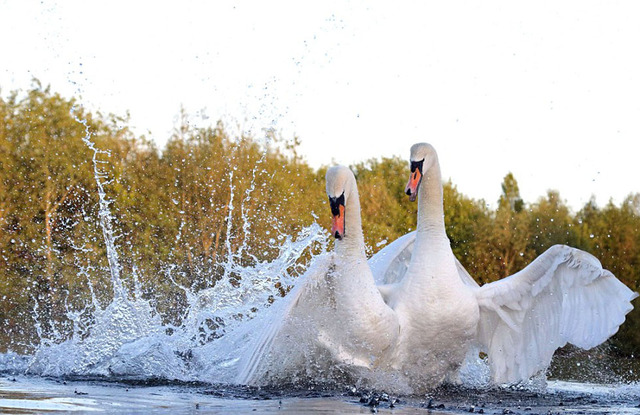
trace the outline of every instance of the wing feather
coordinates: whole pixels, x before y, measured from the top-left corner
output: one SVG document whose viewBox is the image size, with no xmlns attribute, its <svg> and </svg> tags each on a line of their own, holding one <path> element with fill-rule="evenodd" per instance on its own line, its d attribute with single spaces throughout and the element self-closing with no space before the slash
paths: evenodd
<svg viewBox="0 0 640 415">
<path fill-rule="evenodd" d="M 547 250 L 523 270 L 505 279 L 488 284 L 476 290 L 481 315 L 478 331 L 478 339 L 488 352 L 494 383 L 512 383 L 524 380 L 547 368 L 556 349 L 570 343 L 582 348 L 589 349 L 603 342 L 616 332 L 632 308 L 631 301 L 638 296 L 601 265 L 595 257 L 583 251 L 563 245 L 556 245 Z"/>
<path fill-rule="evenodd" d="M 411 258 L 415 241 L 416 233 L 413 231 L 397 239 L 374 255 L 368 260 L 376 285 L 387 285 L 396 283 L 402 280 Z"/>
<path fill-rule="evenodd" d="M 416 231 L 412 231 L 397 239 L 374 255 L 370 258 L 368 262 L 374 277 L 374 281 L 379 288 L 381 293 L 385 299 L 389 297 L 390 293 L 404 277 L 409 264 L 415 243 L 416 235 Z M 480 287 L 466 270 L 462 264 L 455 257 L 456 266 L 458 270 L 458 274 L 465 285 L 476 288 Z"/>
<path fill-rule="evenodd" d="M 333 265 L 333 255 L 327 254 L 317 258 L 286 297 L 271 307 L 261 330 L 250 350 L 249 350 L 236 378 L 236 383 L 241 384 L 252 385 L 260 383 L 263 370 L 259 370 L 260 366 L 269 363 L 266 357 L 272 350 L 274 342 L 277 337 L 290 322 L 291 317 L 301 313 L 299 310 L 301 298 L 311 297 L 313 292 L 321 283 Z"/>
</svg>

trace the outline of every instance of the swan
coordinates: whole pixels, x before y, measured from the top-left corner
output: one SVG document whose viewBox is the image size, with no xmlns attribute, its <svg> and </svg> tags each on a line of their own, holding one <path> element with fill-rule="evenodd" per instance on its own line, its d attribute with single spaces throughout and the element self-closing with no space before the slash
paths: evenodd
<svg viewBox="0 0 640 415">
<path fill-rule="evenodd" d="M 326 176 L 326 189 L 333 218 L 331 234 L 336 238 L 333 252 L 315 261 L 292 290 L 274 310 L 274 316 L 258 336 L 257 343 L 244 359 L 236 380 L 237 384 L 260 385 L 284 383 L 332 381 L 344 376 L 375 386 L 387 371 L 389 356 L 397 341 L 398 321 L 394 311 L 386 304 L 376 286 L 365 255 L 364 240 L 361 223 L 359 195 L 354 174 L 345 166 L 336 166 L 328 169 Z"/>
<path fill-rule="evenodd" d="M 400 238 L 377 258 L 372 258 L 372 266 L 384 297 L 397 315 L 401 330 L 395 355 L 394 367 L 406 373 L 418 387 L 429 389 L 447 380 L 454 381 L 467 353 L 477 346 L 488 355 L 492 383 L 511 384 L 524 381 L 546 370 L 556 349 L 570 343 L 581 348 L 588 349 L 602 343 L 615 333 L 633 307 L 630 302 L 639 295 L 623 284 L 593 256 L 578 249 L 562 245 L 552 246 L 522 270 L 501 280 L 478 286 L 454 257 L 445 231 L 441 175 L 437 153 L 431 144 L 419 143 L 411 146 L 411 175 L 405 191 L 412 201 L 418 200 L 418 221 L 417 230 Z"/>
<path fill-rule="evenodd" d="M 441 177 L 435 152 L 430 152 L 420 162 L 424 166 L 425 176 L 419 178 L 422 186 L 417 196 L 419 201 L 418 222 L 413 250 L 406 270 L 400 280 L 380 289 L 388 303 L 396 313 L 401 328 L 397 345 L 392 358 L 392 367 L 404 376 L 415 392 L 427 391 L 447 380 L 452 381 L 474 340 L 479 320 L 479 307 L 474 297 L 473 285 L 463 280 L 446 235 L 443 218 Z M 418 178 L 416 164 L 412 163 L 414 181 Z M 427 203 L 427 196 L 440 201 L 440 206 L 436 203 Z M 404 240 L 393 242 L 400 244 L 409 242 L 411 238 L 407 236 Z"/>
</svg>

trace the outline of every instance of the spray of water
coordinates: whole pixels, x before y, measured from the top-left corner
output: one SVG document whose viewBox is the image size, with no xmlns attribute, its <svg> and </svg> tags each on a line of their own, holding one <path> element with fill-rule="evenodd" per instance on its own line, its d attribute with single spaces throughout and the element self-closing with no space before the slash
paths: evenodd
<svg viewBox="0 0 640 415">
<path fill-rule="evenodd" d="M 84 142 L 93 152 L 94 176 L 98 191 L 99 205 L 98 216 L 104 240 L 113 290 L 113 299 L 105 306 L 101 305 L 93 291 L 92 274 L 96 270 L 89 265 L 81 267 L 78 276 L 87 278 L 92 300 L 81 310 L 68 310 L 67 315 L 73 326 L 72 334 L 64 340 L 61 336 L 46 337 L 40 329 L 41 341 L 36 353 L 24 362 L 27 371 L 34 374 L 54 376 L 72 375 L 111 376 L 233 382 L 237 364 L 242 352 L 250 347 L 252 333 L 257 325 L 269 324 L 267 311 L 283 300 L 279 288 L 294 286 L 297 278 L 315 259 L 307 254 L 312 250 L 326 251 L 327 233 L 316 224 L 303 229 L 295 238 L 287 235 L 278 247 L 278 256 L 272 261 L 259 261 L 254 255 L 250 265 L 243 264 L 241 258 L 247 253 L 244 244 L 235 253 L 231 250 L 235 188 L 233 171 L 229 171 L 230 195 L 228 207 L 226 240 L 227 256 L 219 262 L 224 271 L 223 276 L 213 287 L 198 291 L 179 285 L 174 277 L 175 267 L 167 267 L 163 274 L 184 292 L 188 306 L 179 326 L 164 322 L 149 300 L 143 298 L 141 284 L 137 277 L 137 267 L 133 267 L 132 284 L 124 284 L 109 200 L 105 188 L 112 181 L 103 167 L 108 162 L 109 152 L 96 147 L 86 120 L 76 119 L 85 126 Z M 249 239 L 251 227 L 245 204 L 255 189 L 255 171 L 251 185 L 246 191 L 240 205 L 245 244 Z M 305 255 L 312 258 L 309 262 L 300 261 Z"/>
<path fill-rule="evenodd" d="M 92 134 L 86 120 L 80 119 L 76 116 L 76 121 L 84 125 L 85 129 L 85 135 L 82 140 L 93 153 L 92 159 L 94 176 L 98 191 L 99 201 L 99 209 L 98 213 L 100 225 L 102 230 L 106 248 L 112 285 L 113 285 L 114 297 L 121 297 L 125 295 L 120 276 L 122 268 L 119 261 L 118 253 L 116 247 L 113 226 L 113 219 L 109 207 L 111 203 L 107 198 L 104 186 L 110 184 L 108 175 L 105 171 L 100 169 L 100 165 L 108 164 L 107 160 L 100 160 L 101 154 L 108 158 L 110 155 L 110 151 L 98 149 L 93 141 L 91 140 Z"/>
</svg>

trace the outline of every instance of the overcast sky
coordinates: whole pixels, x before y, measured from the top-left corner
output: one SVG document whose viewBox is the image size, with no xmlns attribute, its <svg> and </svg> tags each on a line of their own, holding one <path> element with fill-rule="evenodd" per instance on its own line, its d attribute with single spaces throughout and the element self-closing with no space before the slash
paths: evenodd
<svg viewBox="0 0 640 415">
<path fill-rule="evenodd" d="M 533 202 L 549 189 L 556 189 L 575 211 L 595 195 L 601 207 L 611 198 L 618 204 L 631 192 L 640 192 L 640 1 L 442 1 L 438 2 L 344 1 L 60 1 L 0 0 L 0 88 L 3 96 L 16 89 L 28 90 L 34 77 L 67 97 L 79 97 L 88 108 L 121 115 L 129 111 L 135 132 L 157 140 L 161 147 L 172 132 L 181 105 L 192 115 L 192 123 L 203 127 L 219 119 L 260 136 L 263 128 L 274 128 L 287 137 L 300 136 L 302 153 L 313 167 L 337 162 L 348 164 L 374 157 L 398 155 L 407 159 L 410 144 L 427 140 L 438 149 L 444 179 L 451 179 L 464 194 L 496 205 L 503 176 L 513 171 L 526 202 Z"/>
</svg>

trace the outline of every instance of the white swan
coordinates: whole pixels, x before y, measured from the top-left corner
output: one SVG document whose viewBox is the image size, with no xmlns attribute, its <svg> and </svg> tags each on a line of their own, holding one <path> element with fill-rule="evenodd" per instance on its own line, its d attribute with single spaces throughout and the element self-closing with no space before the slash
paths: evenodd
<svg viewBox="0 0 640 415">
<path fill-rule="evenodd" d="M 335 380 L 346 375 L 372 385 L 377 383 L 379 377 L 385 373 L 390 354 L 397 340 L 398 322 L 394 312 L 386 305 L 375 284 L 365 256 L 363 235 L 361 226 L 360 203 L 354 174 L 347 168 L 340 165 L 329 169 L 326 175 L 326 188 L 333 216 L 332 234 L 337 237 L 333 254 L 321 258 L 302 276 L 300 281 L 275 312 L 274 321 L 262 330 L 256 345 L 243 361 L 236 383 L 258 385 L 302 381 L 318 382 Z"/>
<path fill-rule="evenodd" d="M 396 312 L 402 328 L 395 363 L 397 368 L 408 373 L 419 387 L 432 388 L 447 378 L 454 379 L 468 349 L 476 342 L 487 354 L 493 383 L 513 383 L 525 380 L 547 368 L 556 349 L 568 343 L 587 349 L 600 344 L 616 332 L 633 306 L 629 303 L 638 296 L 602 267 L 596 257 L 577 249 L 560 245 L 553 246 L 521 271 L 507 278 L 479 287 L 468 279 L 468 274 L 454 258 L 445 232 L 440 167 L 435 149 L 430 144 L 420 143 L 411 147 L 411 175 L 406 191 L 412 200 L 418 199 L 418 226 L 416 232 L 406 235 L 389 246 L 387 252 L 372 261 L 377 280 L 388 284 L 380 289 Z"/>
<path fill-rule="evenodd" d="M 416 393 L 430 389 L 455 375 L 475 337 L 479 318 L 479 307 L 474 297 L 473 288 L 461 276 L 445 232 L 442 207 L 442 190 L 440 172 L 435 151 L 422 161 L 426 175 L 420 178 L 414 168 L 414 178 L 423 184 L 419 193 L 418 225 L 412 255 L 404 276 L 397 282 L 381 290 L 390 305 L 397 314 L 401 329 L 393 360 L 393 367 L 405 376 Z M 441 201 L 440 205 L 427 203 L 427 195 Z M 398 244 L 408 242 L 408 236 Z"/>
</svg>

